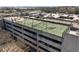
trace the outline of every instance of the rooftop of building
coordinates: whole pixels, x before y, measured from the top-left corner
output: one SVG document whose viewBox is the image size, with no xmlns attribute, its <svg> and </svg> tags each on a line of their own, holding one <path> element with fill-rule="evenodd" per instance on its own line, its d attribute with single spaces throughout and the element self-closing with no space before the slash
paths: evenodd
<svg viewBox="0 0 79 59">
<path fill-rule="evenodd" d="M 70 30 L 69 34 L 77 36 L 79 36 L 79 30 L 76 31 Z"/>
<path fill-rule="evenodd" d="M 66 26 L 58 24 L 52 23 L 41 21 L 30 19 L 26 19 L 22 21 L 18 21 L 18 23 L 26 26 L 31 27 L 35 29 L 43 31 L 49 33 L 62 37 L 64 32 L 68 29 L 68 26 Z"/>
<path fill-rule="evenodd" d="M 54 23 L 47 22 L 39 20 L 40 21 L 28 18 L 16 17 L 7 17 L 6 19 L 10 21 L 13 21 L 26 26 L 39 30 L 52 34 L 56 35 L 60 37 L 62 37 L 64 32 L 68 29 L 68 26 L 63 25 Z"/>
</svg>

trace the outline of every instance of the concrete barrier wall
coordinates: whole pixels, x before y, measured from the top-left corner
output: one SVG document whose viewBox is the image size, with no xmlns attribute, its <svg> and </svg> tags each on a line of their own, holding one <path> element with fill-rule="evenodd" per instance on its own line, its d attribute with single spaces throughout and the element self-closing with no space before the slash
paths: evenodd
<svg viewBox="0 0 79 59">
<path fill-rule="evenodd" d="M 64 37 L 62 44 L 62 48 L 61 51 L 64 52 L 79 52 L 79 36 L 77 36 L 69 34 L 65 34 Z"/>
</svg>

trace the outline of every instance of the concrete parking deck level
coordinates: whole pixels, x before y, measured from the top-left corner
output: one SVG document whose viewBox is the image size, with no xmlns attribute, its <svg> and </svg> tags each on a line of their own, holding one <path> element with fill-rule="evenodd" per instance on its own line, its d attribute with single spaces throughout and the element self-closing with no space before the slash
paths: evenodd
<svg viewBox="0 0 79 59">
<path fill-rule="evenodd" d="M 51 23 L 42 21 L 34 20 L 30 19 L 26 19 L 22 21 L 19 21 L 18 23 L 26 26 L 31 27 L 35 29 L 39 30 L 53 34 L 58 36 L 62 37 L 63 33 L 68 29 L 68 26 L 66 26 L 58 24 Z"/>
</svg>

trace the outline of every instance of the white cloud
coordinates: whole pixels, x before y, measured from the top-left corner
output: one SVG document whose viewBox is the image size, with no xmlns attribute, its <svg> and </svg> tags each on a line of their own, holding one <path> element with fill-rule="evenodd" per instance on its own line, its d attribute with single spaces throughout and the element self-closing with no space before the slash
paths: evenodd
<svg viewBox="0 0 79 59">
<path fill-rule="evenodd" d="M 77 0 L 0 0 L 0 6 L 79 6 L 79 1 Z"/>
</svg>

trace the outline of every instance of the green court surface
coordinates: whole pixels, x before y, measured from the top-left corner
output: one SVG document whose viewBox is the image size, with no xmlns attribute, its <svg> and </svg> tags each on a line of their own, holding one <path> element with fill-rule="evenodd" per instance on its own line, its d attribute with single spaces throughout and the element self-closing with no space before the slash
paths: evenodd
<svg viewBox="0 0 79 59">
<path fill-rule="evenodd" d="M 62 37 L 62 36 L 64 32 L 64 30 L 65 32 L 67 28 L 68 30 L 68 26 L 66 26 L 58 24 L 52 23 L 41 21 L 29 19 L 26 19 L 23 21 L 17 23 L 30 27 L 31 27 L 35 29 L 36 29 L 46 32 L 56 35 Z"/>
</svg>

